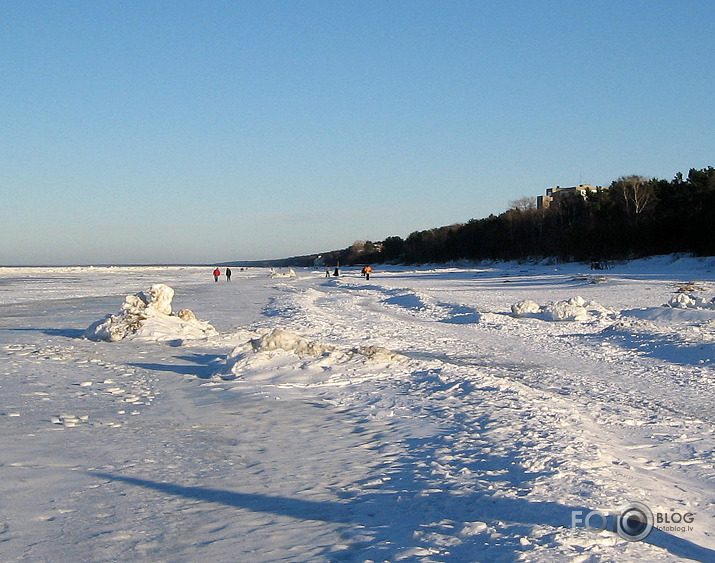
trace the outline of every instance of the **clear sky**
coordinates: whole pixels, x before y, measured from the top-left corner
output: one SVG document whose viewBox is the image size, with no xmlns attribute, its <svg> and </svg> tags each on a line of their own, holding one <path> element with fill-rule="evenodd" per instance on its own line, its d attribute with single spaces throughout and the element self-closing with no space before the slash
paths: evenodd
<svg viewBox="0 0 715 563">
<path fill-rule="evenodd" d="M 357 240 L 374 240 L 501 213 L 513 199 L 542 194 L 548 186 L 586 184 L 606 185 L 620 176 L 634 174 L 671 180 L 676 173 L 715 165 L 714 29 L 715 5 L 712 1 L 499 2 L 495 1 L 215 1 L 211 0 L 42 2 L 0 1 L 0 264 L 196 263 L 281 257 L 347 247 Z"/>
</svg>

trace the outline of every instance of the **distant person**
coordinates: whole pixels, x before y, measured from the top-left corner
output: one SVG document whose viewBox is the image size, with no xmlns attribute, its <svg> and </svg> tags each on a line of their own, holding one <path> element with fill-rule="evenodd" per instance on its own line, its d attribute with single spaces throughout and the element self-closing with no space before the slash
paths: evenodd
<svg viewBox="0 0 715 563">
<path fill-rule="evenodd" d="M 336 267 L 333 274 L 334 277 L 338 277 L 340 275 L 339 272 L 339 268 L 337 265 Z"/>
<path fill-rule="evenodd" d="M 371 279 L 370 278 L 370 275 L 372 271 L 372 269 L 370 265 L 366 265 L 368 266 L 365 266 L 364 271 L 366 279 L 367 280 Z"/>
<path fill-rule="evenodd" d="M 213 274 L 215 282 L 218 282 L 218 280 L 221 274 L 219 268 L 216 268 L 213 272 Z"/>
<path fill-rule="evenodd" d="M 325 273 L 325 277 L 328 278 L 330 277 L 330 268 L 326 266 Z"/>
<path fill-rule="evenodd" d="M 228 282 L 232 281 L 231 280 L 231 277 L 232 273 L 230 268 L 226 268 L 226 270 L 225 274 Z"/>
</svg>

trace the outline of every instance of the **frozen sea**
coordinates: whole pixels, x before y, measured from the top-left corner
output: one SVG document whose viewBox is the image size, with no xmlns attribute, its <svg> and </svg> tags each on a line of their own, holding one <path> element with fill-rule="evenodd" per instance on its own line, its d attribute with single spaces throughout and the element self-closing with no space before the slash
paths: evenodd
<svg viewBox="0 0 715 563">
<path fill-rule="evenodd" d="M 584 264 L 481 264 L 468 267 L 376 267 L 369 281 L 355 268 L 326 279 L 324 270 L 278 271 L 234 268 L 232 280 L 213 280 L 211 267 L 0 268 L 0 561 L 89 561 L 294 561 L 715 561 L 714 380 L 715 370 L 715 259 L 666 256 L 614 265 L 610 270 L 592 271 Z M 174 289 L 173 310 L 188 308 L 218 331 L 208 338 L 190 339 L 181 334 L 157 333 L 110 342 L 89 340 L 84 333 L 91 324 L 119 311 L 125 298 L 161 282 Z M 626 510 L 646 506 L 650 533 L 636 542 L 619 528 Z"/>
</svg>

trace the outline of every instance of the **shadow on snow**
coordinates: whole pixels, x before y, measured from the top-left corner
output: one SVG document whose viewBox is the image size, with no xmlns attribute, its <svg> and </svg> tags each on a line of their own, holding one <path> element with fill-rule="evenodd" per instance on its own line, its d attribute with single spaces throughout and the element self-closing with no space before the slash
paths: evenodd
<svg viewBox="0 0 715 563">
<path fill-rule="evenodd" d="M 201 379 L 208 379 L 215 375 L 217 363 L 226 358 L 224 355 L 208 354 L 191 354 L 193 355 L 176 356 L 175 359 L 180 361 L 189 362 L 184 364 L 170 364 L 139 362 L 128 363 L 127 365 L 144 369 L 151 370 L 176 373 L 182 375 L 186 375 L 195 376 Z"/>
<path fill-rule="evenodd" d="M 365 527 L 376 535 L 373 542 L 352 547 L 361 549 L 361 557 L 369 556 L 372 552 L 399 549 L 415 543 L 414 533 L 416 529 L 433 521 L 429 517 L 467 522 L 476 520 L 509 523 L 510 535 L 499 539 L 497 543 L 484 542 L 490 538 L 482 536 L 478 546 L 469 542 L 448 548 L 451 560 L 468 560 L 478 554 L 476 550 L 503 551 L 499 560 L 518 560 L 518 553 L 528 550 L 528 546 L 522 546 L 514 536 L 527 537 L 532 526 L 537 525 L 564 528 L 571 526 L 572 510 L 589 511 L 584 507 L 571 507 L 553 502 L 532 502 L 519 498 L 495 498 L 485 494 L 474 495 L 466 498 L 453 495 L 448 491 L 441 491 L 419 499 L 412 491 L 384 493 L 376 492 L 366 494 L 357 499 L 342 501 L 320 501 L 240 492 L 196 486 L 187 486 L 93 471 L 90 475 L 157 491 L 163 494 L 297 519 Z M 677 556 L 704 562 L 713 560 L 715 551 L 655 529 L 644 542 L 664 549 Z M 403 525 L 415 521 L 415 508 L 428 519 L 411 525 Z"/>
<path fill-rule="evenodd" d="M 300 520 L 326 522 L 335 526 L 352 553 L 360 549 L 360 559 L 390 560 L 411 549 L 434 548 L 451 561 L 495 560 L 516 561 L 526 552 L 555 543 L 557 531 L 571 529 L 574 511 L 590 512 L 595 507 L 571 506 L 551 501 L 529 500 L 534 480 L 552 477 L 553 471 L 528 471 L 520 462 L 516 450 L 493 451 L 491 439 L 475 437 L 475 441 L 457 445 L 451 441 L 449 427 L 442 432 L 424 437 L 404 437 L 401 452 L 391 459 L 390 452 L 395 445 L 383 437 L 384 427 L 375 435 L 374 448 L 383 461 L 352 487 L 333 490 L 334 500 L 317 500 L 171 483 L 90 470 L 89 475 L 156 491 L 163 494 Z M 644 542 L 666 550 L 676 556 L 705 562 L 715 560 L 715 551 L 655 529 Z M 473 396 L 473 386 L 465 381 L 456 390 L 425 372 L 412 377 L 412 381 L 435 382 L 431 392 L 447 391 L 454 396 Z M 448 426 L 468 423 L 473 428 L 487 428 L 495 421 L 487 414 L 469 421 L 447 421 L 442 415 L 450 407 L 434 404 L 429 410 Z M 353 421 L 355 433 L 370 433 L 370 419 L 360 407 L 339 410 Z M 205 355 L 181 358 L 197 364 L 192 371 L 207 373 L 217 356 Z M 456 468 L 479 478 L 463 481 L 454 478 Z M 533 536 L 535 527 L 540 527 L 538 540 L 522 545 L 521 540 Z M 474 532 L 468 526 L 479 521 L 491 529 Z M 459 461 L 455 466 L 443 455 L 448 448 Z M 325 546 L 325 556 L 334 559 L 337 553 Z M 574 554 L 588 549 L 574 544 Z M 177 371 L 177 366 L 163 366 L 166 370 Z"/>
<path fill-rule="evenodd" d="M 75 329 L 63 328 L 59 329 L 55 328 L 11 328 L 10 331 L 15 331 L 38 332 L 50 336 L 58 336 L 75 339 L 80 339 L 84 337 L 85 329 Z"/>
</svg>

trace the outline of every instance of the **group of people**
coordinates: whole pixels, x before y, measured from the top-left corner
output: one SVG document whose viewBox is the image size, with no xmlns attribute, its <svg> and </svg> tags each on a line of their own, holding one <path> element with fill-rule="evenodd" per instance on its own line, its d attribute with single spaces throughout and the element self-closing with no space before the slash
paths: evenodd
<svg viewBox="0 0 715 563">
<path fill-rule="evenodd" d="M 372 267 L 369 265 L 367 265 L 362 268 L 361 275 L 367 279 L 365 280 L 370 280 L 370 275 L 372 272 Z M 340 275 L 339 266 L 336 266 L 331 276 L 337 277 Z M 325 278 L 329 278 L 331 275 L 330 267 L 326 267 L 325 272 Z"/>
<path fill-rule="evenodd" d="M 215 282 L 218 282 L 220 275 L 221 277 L 221 272 L 219 268 L 217 266 L 213 272 L 213 274 Z M 230 283 L 232 273 L 230 268 L 227 267 L 225 271 L 226 278 Z"/>
<path fill-rule="evenodd" d="M 367 279 L 365 280 L 370 280 L 370 275 L 372 272 L 372 267 L 369 265 L 367 265 L 362 268 L 361 275 Z M 221 275 L 221 270 L 217 267 L 213 270 L 214 282 L 218 282 Z M 228 266 L 225 270 L 225 274 L 227 281 L 231 282 L 231 277 L 232 273 L 230 268 Z M 332 275 L 336 277 L 340 276 L 339 269 L 337 265 Z M 326 266 L 326 277 L 330 277 L 330 269 Z"/>
</svg>

